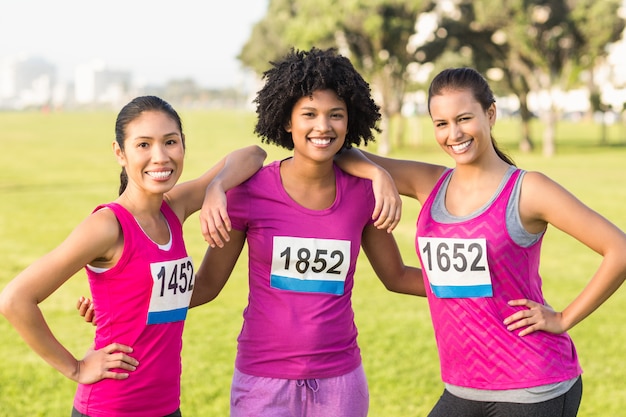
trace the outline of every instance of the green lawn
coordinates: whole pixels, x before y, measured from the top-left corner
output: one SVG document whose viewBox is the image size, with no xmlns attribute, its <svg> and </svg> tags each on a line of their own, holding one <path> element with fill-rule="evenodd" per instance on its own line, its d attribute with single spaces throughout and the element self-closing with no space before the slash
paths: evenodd
<svg viewBox="0 0 626 417">
<path fill-rule="evenodd" d="M 0 284 L 1 288 L 24 267 L 58 244 L 97 204 L 116 198 L 119 169 L 111 152 L 115 113 L 0 113 L 1 167 L 0 190 Z M 372 417 L 425 416 L 442 391 L 435 346 L 426 300 L 388 293 L 378 281 L 364 258 L 358 268 L 353 300 L 364 362 L 370 387 Z M 600 127 L 586 124 L 559 124 L 558 156 L 548 159 L 539 153 L 520 154 L 515 147 L 518 122 L 504 119 L 498 124 L 495 135 L 523 169 L 543 171 L 622 228 L 626 229 L 626 137 L 622 126 L 609 127 L 609 144 L 598 147 Z M 246 303 L 246 256 L 242 256 L 227 286 L 217 300 L 190 312 L 184 336 L 182 413 L 187 417 L 227 416 L 230 384 L 242 311 Z M 625 371 L 623 346 L 626 341 L 626 292 L 623 288 L 599 310 L 571 331 L 584 369 L 584 395 L 579 417 L 626 415 Z M 75 384 L 61 376 L 27 348 L 7 321 L 0 318 L 0 416 L 69 416 Z M 188 112 L 181 112 L 187 137 L 185 180 L 198 175 L 232 149 L 260 141 L 253 134 L 254 115 L 246 112 Z M 556 309 L 563 309 L 581 290 L 599 263 L 599 257 L 553 228 L 545 238 L 542 268 L 546 298 Z M 89 295 L 85 276 L 81 272 L 41 305 L 54 332 L 76 356 L 81 356 L 92 340 L 93 328 L 83 322 L 73 307 L 78 295 Z M 447 164 L 452 162 L 435 146 L 429 121 L 412 121 L 407 147 L 395 151 L 391 156 Z M 415 221 L 420 205 L 405 199 L 403 219 L 395 234 L 407 263 L 417 264 L 413 246 Z M 205 249 L 196 215 L 185 226 L 188 249 L 198 264 Z M 287 155 L 286 151 L 265 145 L 271 160 Z M 540 139 L 540 124 L 533 124 L 536 140 Z"/>
</svg>

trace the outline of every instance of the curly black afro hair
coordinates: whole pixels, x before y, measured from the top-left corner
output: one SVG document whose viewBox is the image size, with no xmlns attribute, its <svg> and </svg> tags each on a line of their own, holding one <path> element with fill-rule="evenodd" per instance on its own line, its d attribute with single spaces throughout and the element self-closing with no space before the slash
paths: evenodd
<svg viewBox="0 0 626 417">
<path fill-rule="evenodd" d="M 260 136 L 263 142 L 270 143 L 292 150 L 294 145 L 291 133 L 284 130 L 290 120 L 292 110 L 296 102 L 303 97 L 312 96 L 314 91 L 331 89 L 345 102 L 348 113 L 348 129 L 344 146 L 348 148 L 375 140 L 374 131 L 381 132 L 377 124 L 381 117 L 378 106 L 372 98 L 369 85 L 356 70 L 348 58 L 338 54 L 335 48 L 323 50 L 314 47 L 308 51 L 304 51 L 293 49 L 279 61 L 271 61 L 272 68 L 263 73 L 264 85 L 258 92 L 254 101 L 258 118 L 254 133 Z"/>
</svg>

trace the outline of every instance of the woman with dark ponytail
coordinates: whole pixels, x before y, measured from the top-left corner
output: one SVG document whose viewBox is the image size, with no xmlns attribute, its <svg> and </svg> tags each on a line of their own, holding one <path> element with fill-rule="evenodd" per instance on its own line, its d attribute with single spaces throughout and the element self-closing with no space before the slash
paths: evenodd
<svg viewBox="0 0 626 417">
<path fill-rule="evenodd" d="M 142 96 L 136 98 L 122 108 L 117 117 L 115 127 L 115 142 L 123 152 L 125 148 L 125 134 L 126 126 L 138 117 L 142 112 L 149 111 L 159 111 L 169 116 L 176 125 L 181 133 L 181 142 L 183 150 L 185 149 L 185 138 L 183 132 L 182 122 L 176 110 L 166 101 L 156 96 Z M 123 193 L 128 183 L 128 177 L 125 167 L 121 166 L 119 196 Z"/>
<path fill-rule="evenodd" d="M 484 77 L 472 68 L 455 68 L 442 71 L 433 80 L 429 89 L 428 107 L 437 143 L 454 161 L 454 168 L 413 161 L 389 159 L 354 149 L 340 154 L 339 164 L 350 173 L 367 177 L 380 176 L 381 169 L 386 170 L 394 180 L 400 194 L 417 199 L 422 205 L 417 222 L 416 249 L 423 268 L 423 275 L 439 352 L 441 373 L 446 389 L 428 417 L 524 417 L 576 416 L 582 396 L 581 369 L 573 342 L 567 331 L 588 316 L 616 291 L 626 277 L 626 235 L 606 219 L 582 203 L 554 181 L 540 173 L 518 169 L 510 158 L 497 147 L 491 131 L 496 121 L 496 105 L 493 93 Z M 541 244 L 549 225 L 553 225 L 603 257 L 601 264 L 580 295 L 561 312 L 555 312 L 544 299 L 539 268 Z M 568 265 L 575 274 L 575 262 Z"/>
<path fill-rule="evenodd" d="M 78 383 L 72 417 L 97 417 L 127 415 L 142 417 L 180 416 L 180 391 L 182 332 L 195 282 L 193 263 L 185 248 L 182 225 L 189 216 L 201 208 L 208 183 L 220 172 L 223 188 L 228 189 L 246 180 L 262 166 L 266 154 L 260 147 L 252 146 L 231 153 L 199 178 L 177 185 L 182 172 L 185 152 L 185 138 L 179 116 L 167 102 L 155 96 L 136 97 L 121 109 L 116 122 L 113 150 L 122 169 L 119 197 L 112 202 L 98 206 L 58 247 L 31 265 L 10 282 L 0 295 L 0 309 L 32 349 L 62 374 Z M 97 320 L 94 345 L 83 359 L 77 359 L 53 335 L 38 305 L 81 269 L 85 267 L 94 303 Z"/>
</svg>

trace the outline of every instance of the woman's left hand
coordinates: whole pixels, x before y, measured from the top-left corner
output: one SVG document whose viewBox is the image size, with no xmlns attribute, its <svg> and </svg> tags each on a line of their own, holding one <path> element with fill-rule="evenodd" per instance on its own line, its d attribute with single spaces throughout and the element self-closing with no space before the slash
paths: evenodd
<svg viewBox="0 0 626 417">
<path fill-rule="evenodd" d="M 507 303 L 511 306 L 525 306 L 527 309 L 520 310 L 505 319 L 504 323 L 509 331 L 513 331 L 521 328 L 525 328 L 519 334 L 519 336 L 524 336 L 537 331 L 542 330 L 550 333 L 559 334 L 566 331 L 562 323 L 562 313 L 556 311 L 550 306 L 546 304 L 542 304 L 526 299 L 520 299 L 516 300 L 512 300 Z"/>
<path fill-rule="evenodd" d="M 230 239 L 229 233 L 231 229 L 231 225 L 227 210 L 227 201 L 225 191 L 219 187 L 209 185 L 206 191 L 204 201 L 199 215 L 201 226 L 201 230 L 202 234 L 211 247 L 224 247 L 224 242 L 228 242 Z"/>
</svg>

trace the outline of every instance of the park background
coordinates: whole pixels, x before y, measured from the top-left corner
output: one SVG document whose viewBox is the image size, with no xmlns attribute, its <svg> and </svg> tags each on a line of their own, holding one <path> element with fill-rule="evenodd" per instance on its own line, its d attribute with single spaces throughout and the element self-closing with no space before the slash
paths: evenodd
<svg viewBox="0 0 626 417">
<path fill-rule="evenodd" d="M 269 0 L 266 14 L 251 27 L 240 28 L 251 33 L 236 54 L 240 64 L 255 73 L 258 88 L 262 71 L 289 48 L 338 47 L 364 75 L 381 107 L 383 132 L 369 150 L 394 157 L 451 164 L 434 143 L 431 124 L 425 112 L 424 87 L 439 68 L 470 64 L 486 74 L 498 95 L 499 119 L 493 134 L 523 169 L 543 171 L 620 227 L 626 230 L 626 126 L 623 119 L 625 72 L 616 70 L 626 59 L 615 52 L 624 31 L 622 0 L 482 1 L 317 0 Z M 171 80 L 161 87 L 141 88 L 130 84 L 121 86 L 114 100 L 83 106 L 57 106 L 51 102 L 17 111 L 0 111 L 0 266 L 0 286 L 59 243 L 97 204 L 115 199 L 119 170 L 110 148 L 116 111 L 134 95 L 156 93 L 174 104 L 181 112 L 188 141 L 184 180 L 199 175 L 229 151 L 259 141 L 253 134 L 254 120 L 250 91 L 205 89 L 188 79 Z M 370 416 L 425 416 L 443 390 L 426 300 L 386 292 L 364 259 L 359 263 L 353 301 L 371 397 Z M 225 290 L 214 302 L 191 311 L 184 335 L 182 410 L 185 416 L 226 416 L 236 345 L 246 299 L 246 255 L 242 256 Z M 580 417 L 626 416 L 626 374 L 623 349 L 626 293 L 622 288 L 595 313 L 571 330 L 585 373 Z M 0 322 L 0 416 L 68 416 L 76 384 L 62 377 L 28 349 L 4 318 Z M 583 288 L 600 261 L 598 256 L 552 227 L 545 238 L 541 268 L 546 298 L 556 310 L 564 308 Z M 83 272 L 41 304 L 54 333 L 80 358 L 93 339 L 93 327 L 82 322 L 74 307 L 77 297 L 90 294 Z M 413 242 L 419 204 L 405 199 L 403 219 L 394 233 L 407 263 L 417 265 Z M 202 38 L 176 38 L 177 32 L 164 32 L 180 42 L 149 58 L 156 65 L 177 67 L 176 54 L 212 54 Z M 189 252 L 198 264 L 205 248 L 195 216 L 184 225 Z M 115 43 L 119 51 L 141 55 L 129 32 L 127 42 Z M 286 151 L 266 146 L 269 161 L 285 157 Z M 192 5 L 172 11 L 172 18 L 193 11 Z M 131 21 L 145 16 L 129 7 Z M 158 44 L 161 37 L 147 37 Z M 156 1 L 153 8 L 166 7 Z"/>
<path fill-rule="evenodd" d="M 57 113 L 51 114 L 16 112 L 0 113 L 2 173 L 0 183 L 0 288 L 29 264 L 58 244 L 98 204 L 117 197 L 119 167 L 111 151 L 115 112 Z M 353 300 L 364 364 L 370 387 L 372 417 L 425 416 L 443 390 L 439 376 L 438 359 L 426 299 L 386 292 L 363 255 L 356 274 Z M 494 135 L 522 168 L 546 173 L 621 228 L 626 230 L 626 175 L 625 125 L 609 126 L 607 144 L 598 143 L 599 125 L 591 122 L 563 122 L 558 156 L 547 158 L 539 152 L 523 153 L 515 149 L 519 120 L 503 119 L 497 122 Z M 223 292 L 213 302 L 190 311 L 184 335 L 182 391 L 182 409 L 185 416 L 227 416 L 230 384 L 243 310 L 247 300 L 247 257 L 244 252 Z M 626 416 L 626 374 L 623 345 L 626 341 L 626 291 L 622 288 L 591 316 L 571 330 L 584 371 L 584 393 L 580 417 Z M 0 320 L 0 417 L 20 415 L 37 416 L 68 416 L 76 384 L 62 376 L 29 349 L 5 319 Z M 254 113 L 238 111 L 182 111 L 188 152 L 182 180 L 194 178 L 232 150 L 259 141 L 253 134 Z M 556 310 L 562 309 L 581 291 L 599 263 L 599 256 L 555 229 L 550 227 L 544 242 L 541 268 L 546 299 Z M 74 307 L 78 296 L 90 294 L 83 271 L 40 305 L 53 331 L 77 358 L 82 356 L 93 340 L 94 327 L 83 322 Z M 450 165 L 451 161 L 435 144 L 429 119 L 420 116 L 411 122 L 424 141 L 393 151 L 391 157 L 422 160 Z M 403 219 L 394 233 L 407 264 L 418 265 L 413 242 L 419 204 L 407 198 L 403 206 Z M 196 214 L 184 224 L 188 251 L 198 265 L 206 248 Z M 283 158 L 287 151 L 263 145 L 269 154 L 268 161 Z M 533 129 L 541 131 L 540 121 L 533 121 Z M 367 148 L 376 152 L 375 143 Z"/>
</svg>

